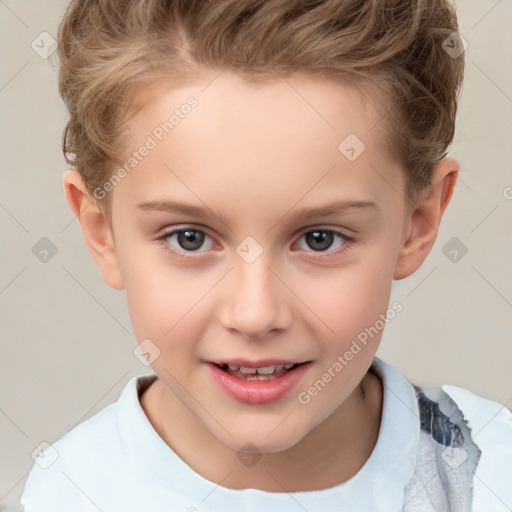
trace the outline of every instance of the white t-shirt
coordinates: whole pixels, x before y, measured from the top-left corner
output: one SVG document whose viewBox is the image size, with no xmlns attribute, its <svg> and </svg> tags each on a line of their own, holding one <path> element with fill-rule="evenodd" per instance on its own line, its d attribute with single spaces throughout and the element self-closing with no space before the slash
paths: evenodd
<svg viewBox="0 0 512 512">
<path fill-rule="evenodd" d="M 253 489 L 232 490 L 205 479 L 180 459 L 155 431 L 140 405 L 138 394 L 156 378 L 153 374 L 134 377 L 127 383 L 118 400 L 74 428 L 47 448 L 32 468 L 21 499 L 25 512 L 175 512 L 284 511 L 311 512 L 355 511 L 411 512 L 510 512 L 512 508 L 512 413 L 502 405 L 455 386 L 446 385 L 441 388 L 420 388 L 409 383 L 398 371 L 376 357 L 371 368 L 383 381 L 383 413 L 377 442 L 371 455 L 360 471 L 347 482 L 322 490 L 298 492 L 269 492 Z"/>
</svg>

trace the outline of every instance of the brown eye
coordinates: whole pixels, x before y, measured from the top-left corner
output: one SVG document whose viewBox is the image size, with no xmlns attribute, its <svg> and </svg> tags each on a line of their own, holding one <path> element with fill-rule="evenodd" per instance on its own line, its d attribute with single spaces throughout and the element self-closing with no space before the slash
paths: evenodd
<svg viewBox="0 0 512 512">
<path fill-rule="evenodd" d="M 307 232 L 302 235 L 301 240 L 304 239 L 307 247 L 315 252 L 326 252 L 329 248 L 334 250 L 328 252 L 335 252 L 335 250 L 347 244 L 350 238 L 343 235 L 343 233 L 334 230 L 324 229 L 315 229 Z M 338 238 L 342 241 L 337 242 Z M 299 246 L 301 249 L 308 250 Z"/>
<path fill-rule="evenodd" d="M 334 238 L 333 233 L 325 230 L 318 230 L 309 232 L 305 235 L 305 239 L 308 246 L 313 249 L 320 251 L 323 251 L 327 249 L 332 245 Z"/>
<path fill-rule="evenodd" d="M 205 237 L 204 233 L 200 232 L 201 231 L 186 229 L 188 230 L 181 230 L 177 232 L 177 240 L 180 246 L 185 250 L 194 251 L 200 248 L 204 242 Z"/>
<path fill-rule="evenodd" d="M 189 227 L 187 228 L 175 229 L 169 230 L 163 234 L 159 239 L 172 247 L 173 250 L 180 252 L 203 252 L 212 248 L 213 246 L 209 236 L 203 231 Z M 210 239 L 210 247 L 207 243 L 204 249 L 205 244 Z"/>
</svg>

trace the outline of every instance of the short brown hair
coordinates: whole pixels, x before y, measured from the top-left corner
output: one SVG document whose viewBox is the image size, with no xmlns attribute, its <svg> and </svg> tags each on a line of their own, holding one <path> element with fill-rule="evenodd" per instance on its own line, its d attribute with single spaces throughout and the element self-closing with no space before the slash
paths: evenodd
<svg viewBox="0 0 512 512">
<path fill-rule="evenodd" d="M 63 134 L 63 151 L 67 162 L 80 172 L 90 193 L 105 184 L 114 170 L 113 163 L 122 164 L 123 137 L 127 134 L 122 122 L 144 104 L 134 99 L 150 84 L 188 82 L 205 70 L 229 70 L 254 81 L 275 78 L 276 71 L 283 76 L 299 75 L 338 78 L 350 83 L 378 84 L 387 94 L 389 109 L 385 118 L 387 146 L 407 172 L 406 202 L 411 203 L 424 186 L 429 186 L 432 169 L 445 156 L 454 136 L 456 111 L 464 70 L 464 55 L 450 56 L 443 44 L 458 28 L 455 8 L 446 0 L 72 0 L 61 22 L 58 35 L 59 91 L 68 108 L 70 117 Z M 109 194 L 100 203 L 110 222 Z"/>
</svg>

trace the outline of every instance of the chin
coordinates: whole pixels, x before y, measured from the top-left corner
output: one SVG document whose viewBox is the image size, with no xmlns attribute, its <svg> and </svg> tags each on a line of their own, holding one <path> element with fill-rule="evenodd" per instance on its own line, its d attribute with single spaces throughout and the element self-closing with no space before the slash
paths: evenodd
<svg viewBox="0 0 512 512">
<path fill-rule="evenodd" d="M 236 452 L 241 451 L 267 453 L 273 453 L 282 452 L 291 448 L 301 441 L 301 440 L 307 432 L 300 433 L 294 429 L 286 428 L 278 422 L 269 427 L 266 425 L 254 425 L 244 428 L 245 427 L 238 428 L 233 425 L 230 431 L 234 437 L 229 436 L 226 432 L 216 432 L 216 436 L 219 441 Z"/>
</svg>

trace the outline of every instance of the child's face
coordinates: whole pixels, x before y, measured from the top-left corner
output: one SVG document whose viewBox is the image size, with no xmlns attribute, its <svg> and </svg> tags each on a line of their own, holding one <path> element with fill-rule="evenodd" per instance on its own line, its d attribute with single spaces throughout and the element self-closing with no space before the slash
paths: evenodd
<svg viewBox="0 0 512 512">
<path fill-rule="evenodd" d="M 133 151 L 148 143 L 148 134 L 157 144 L 112 191 L 113 228 L 119 265 L 138 342 L 149 338 L 160 352 L 151 367 L 176 398 L 217 439 L 236 450 L 250 441 L 263 451 L 278 451 L 293 446 L 342 404 L 359 400 L 359 386 L 378 348 L 399 252 L 410 230 L 404 201 L 405 177 L 402 169 L 386 154 L 379 121 L 387 106 L 366 104 L 353 89 L 328 81 L 297 79 L 252 86 L 224 73 L 205 88 L 210 79 L 160 95 L 128 123 Z M 310 362 L 290 390 L 272 395 L 247 395 L 250 404 L 226 392 L 213 376 L 211 364 L 240 358 L 253 362 L 266 359 L 288 362 Z M 206 215 L 140 208 L 147 202 L 173 202 L 204 210 Z M 336 202 L 364 202 L 374 206 L 354 207 L 326 215 L 301 215 L 302 210 L 325 207 Z M 199 104 L 180 110 L 179 121 L 169 133 L 155 129 L 193 96 Z M 372 333 L 349 362 L 343 356 L 362 332 L 373 327 Z M 307 390 L 331 368 L 331 378 L 316 394 Z M 188 228 L 188 236 L 177 233 L 157 242 L 164 229 Z M 349 139 L 340 152 L 339 146 L 352 133 L 366 146 L 363 152 L 355 139 Z M 331 231 L 340 231 L 350 242 Z M 342 357 L 341 370 L 334 364 Z"/>
</svg>

